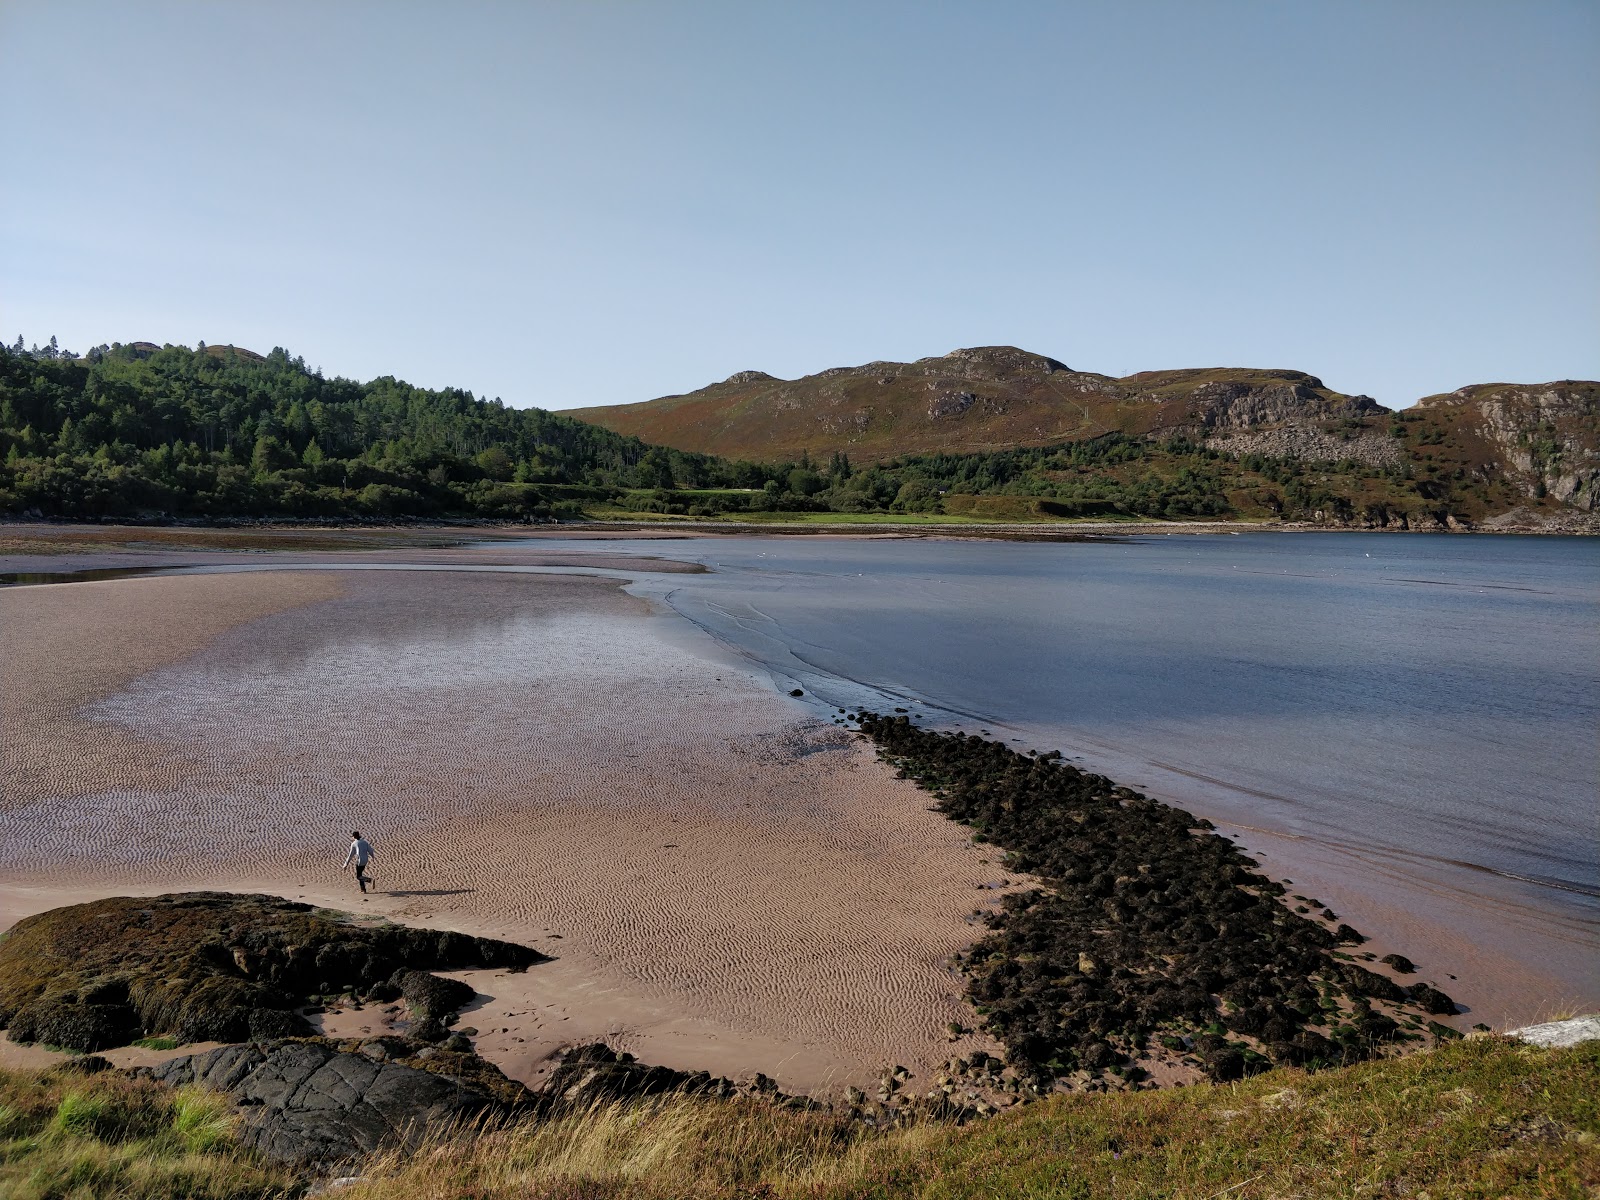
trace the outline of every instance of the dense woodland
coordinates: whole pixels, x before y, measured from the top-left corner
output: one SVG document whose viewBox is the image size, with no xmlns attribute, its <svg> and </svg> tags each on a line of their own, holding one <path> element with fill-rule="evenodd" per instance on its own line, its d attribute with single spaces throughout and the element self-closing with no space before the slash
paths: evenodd
<svg viewBox="0 0 1600 1200">
<path fill-rule="evenodd" d="M 91 517 L 162 513 L 179 516 L 472 516 L 506 518 L 576 515 L 585 504 L 608 500 L 628 489 L 667 487 L 762 488 L 775 471 L 657 447 L 538 409 L 520 410 L 455 389 L 429 390 L 387 376 L 365 383 L 323 376 L 280 348 L 264 357 L 228 348 L 132 345 L 103 346 L 76 358 L 51 346 L 25 351 L 19 344 L 0 351 L 0 511 Z"/>
<path fill-rule="evenodd" d="M 933 513 L 1010 518 L 1126 515 L 1175 519 L 1262 516 L 1384 524 L 1388 512 L 1449 512 L 1473 481 L 1412 477 L 1412 469 L 1227 456 L 1180 438 L 1160 442 L 1114 434 L 1060 446 L 977 453 L 916 455 L 859 467 L 839 453 L 826 462 L 756 464 L 666 449 L 543 410 L 515 408 L 456 389 L 429 390 L 387 376 L 364 383 L 326 376 L 279 348 L 265 357 L 232 348 L 111 344 L 78 357 L 55 346 L 24 348 L 21 338 L 0 355 L 0 513 L 90 519 L 135 517 L 476 518 L 535 520 L 633 512 L 699 516 L 764 512 Z"/>
</svg>

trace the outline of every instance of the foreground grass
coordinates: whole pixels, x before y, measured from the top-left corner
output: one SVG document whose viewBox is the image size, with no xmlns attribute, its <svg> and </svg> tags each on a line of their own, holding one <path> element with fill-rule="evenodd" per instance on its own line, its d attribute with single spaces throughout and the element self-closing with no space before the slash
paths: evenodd
<svg viewBox="0 0 1600 1200">
<path fill-rule="evenodd" d="M 828 1117 L 739 1106 L 670 1102 L 491 1135 L 469 1146 L 446 1144 L 425 1155 L 368 1166 L 369 1182 L 342 1194 L 350 1200 L 532 1200 L 681 1197 L 931 1200 L 1002 1197 L 1170 1197 L 1174 1200 L 1365 1197 L 1456 1198 L 1600 1196 L 1600 1045 L 1552 1053 L 1497 1040 L 1477 1040 L 1426 1053 L 1315 1074 L 1278 1070 L 1235 1085 L 1056 1099 L 962 1129 L 930 1126 L 868 1136 Z"/>
<path fill-rule="evenodd" d="M 149 1081 L 135 1081 L 115 1071 L 89 1076 L 60 1071 L 45 1073 L 0 1071 L 0 1196 L 7 1200 L 140 1200 L 181 1196 L 190 1200 L 255 1200 L 292 1194 L 298 1190 L 293 1174 L 264 1164 L 239 1149 L 234 1138 L 231 1108 L 215 1096 L 190 1089 L 176 1091 Z"/>
<path fill-rule="evenodd" d="M 421 1154 L 384 1156 L 357 1168 L 366 1180 L 335 1193 L 343 1200 L 653 1200 L 693 1196 L 731 1200 L 951 1200 L 984 1197 L 1165 1197 L 1177 1200 L 1397 1197 L 1418 1200 L 1600 1197 L 1600 1044 L 1553 1052 L 1488 1038 L 1318 1074 L 1276 1070 L 1241 1083 L 1158 1092 L 1061 1097 L 961 1129 L 928 1125 L 876 1135 L 828 1114 L 805 1114 L 754 1103 L 669 1099 L 487 1133 L 445 1135 Z M 67 1078 L 0 1072 L 0 1195 L 10 1200 L 145 1197 L 245 1198 L 300 1195 L 311 1181 L 263 1166 L 232 1147 L 225 1118 L 210 1100 L 113 1077 Z"/>
</svg>

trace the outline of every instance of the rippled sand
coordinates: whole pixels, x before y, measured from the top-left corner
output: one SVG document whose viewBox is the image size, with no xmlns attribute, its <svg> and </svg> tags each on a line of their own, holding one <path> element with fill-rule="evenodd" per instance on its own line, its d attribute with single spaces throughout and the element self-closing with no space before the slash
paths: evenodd
<svg viewBox="0 0 1600 1200">
<path fill-rule="evenodd" d="M 528 940 L 559 958 L 520 977 L 477 980 L 495 999 L 475 1017 L 485 1051 L 524 1078 L 559 1044 L 598 1037 L 674 1067 L 769 1073 L 786 1086 L 814 1091 L 866 1080 L 891 1061 L 922 1070 L 971 1044 L 949 1044 L 944 1027 L 965 1014 L 947 956 L 973 941 L 972 910 L 995 901 L 1002 872 L 865 749 L 743 669 L 659 636 L 668 621 L 609 581 L 576 577 L 389 572 L 264 573 L 122 580 L 0 592 L 0 621 L 10 654 L 0 689 L 6 715 L 0 920 L 91 895 L 196 886 L 263 887 L 351 909 Z M 337 872 L 354 826 L 376 844 L 378 895 L 364 901 Z"/>
</svg>

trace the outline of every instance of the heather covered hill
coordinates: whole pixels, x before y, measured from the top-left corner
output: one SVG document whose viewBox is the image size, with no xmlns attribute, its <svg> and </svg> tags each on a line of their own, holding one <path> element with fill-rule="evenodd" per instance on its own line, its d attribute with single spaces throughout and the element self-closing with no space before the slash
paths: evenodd
<svg viewBox="0 0 1600 1200">
<path fill-rule="evenodd" d="M 1336 421 L 1385 412 L 1374 400 L 1334 392 L 1314 377 L 1294 370 L 1210 369 L 1144 372 L 1121 379 L 1071 368 L 1054 359 L 1008 346 L 968 348 L 910 363 L 879 362 L 830 369 L 794 381 L 747 370 L 697 392 L 630 405 L 571 410 L 568 415 L 664 445 L 766 461 L 845 452 L 860 460 L 933 452 L 963 453 L 1079 440 L 1113 432 L 1132 434 L 1231 430 L 1286 421 Z"/>
<path fill-rule="evenodd" d="M 1010 347 L 980 347 L 907 363 L 876 362 L 786 381 L 752 370 L 693 393 L 622 406 L 573 410 L 567 415 L 675 448 L 768 461 L 847 454 L 858 464 L 914 457 L 966 456 L 1084 442 L 1114 434 L 1156 444 L 1181 440 L 1239 461 L 1246 458 L 1305 464 L 1344 464 L 1418 483 L 1401 505 L 1445 501 L 1463 492 L 1453 511 L 1477 520 L 1525 504 L 1592 511 L 1600 464 L 1600 383 L 1576 381 L 1531 385 L 1487 384 L 1421 400 L 1415 408 L 1395 413 L 1366 396 L 1344 395 L 1299 371 L 1221 368 L 1143 372 L 1121 378 L 1074 370 L 1054 359 Z M 1230 506 L 1243 514 L 1251 507 L 1233 495 Z"/>
<path fill-rule="evenodd" d="M 1410 414 L 1421 418 L 1426 427 L 1456 444 L 1463 461 L 1490 465 L 1532 499 L 1550 499 L 1592 511 L 1596 509 L 1595 487 L 1600 481 L 1600 382 L 1567 380 L 1533 385 L 1481 384 L 1421 399 Z"/>
</svg>

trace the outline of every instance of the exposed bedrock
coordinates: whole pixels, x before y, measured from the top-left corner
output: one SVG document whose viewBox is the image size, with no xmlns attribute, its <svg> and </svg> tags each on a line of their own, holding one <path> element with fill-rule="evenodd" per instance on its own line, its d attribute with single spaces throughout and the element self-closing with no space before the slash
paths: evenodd
<svg viewBox="0 0 1600 1200">
<path fill-rule="evenodd" d="M 548 957 L 528 947 L 456 933 L 358 922 L 339 914 L 271 896 L 197 892 L 142 898 L 119 897 L 52 910 L 21 920 L 0 943 L 0 1027 L 8 1027 L 12 1041 L 47 1043 L 87 1053 L 120 1045 L 143 1036 L 168 1035 L 183 1041 L 244 1041 L 309 1035 L 313 1030 L 299 1011 L 321 996 L 345 993 L 404 995 L 422 1017 L 435 1020 L 472 998 L 466 985 L 425 974 L 426 969 L 524 968 Z"/>
<path fill-rule="evenodd" d="M 448 1074 L 448 1062 L 430 1071 L 413 1057 L 393 1062 L 384 1043 L 401 1039 L 375 1039 L 371 1048 L 342 1049 L 338 1044 L 318 1039 L 225 1046 L 202 1054 L 182 1057 L 139 1072 L 172 1085 L 196 1084 L 227 1095 L 239 1107 L 241 1141 L 274 1160 L 304 1163 L 346 1161 L 367 1153 L 400 1145 L 415 1147 L 426 1137 L 465 1123 L 510 1115 L 520 1097 L 497 1096 L 481 1084 L 482 1060 L 465 1074 Z"/>
<path fill-rule="evenodd" d="M 464 1125 L 486 1126 L 508 1120 L 534 1120 L 669 1093 L 732 1097 L 738 1089 L 726 1079 L 643 1064 L 600 1043 L 570 1048 L 540 1091 L 530 1091 L 475 1054 L 450 1052 L 409 1038 L 383 1036 L 353 1042 L 313 1038 L 225 1046 L 135 1072 L 175 1086 L 198 1085 L 228 1096 L 239 1112 L 241 1141 L 274 1160 L 307 1164 L 340 1164 L 383 1149 L 410 1147 Z M 788 1101 L 771 1089 L 770 1099 Z"/>
</svg>

